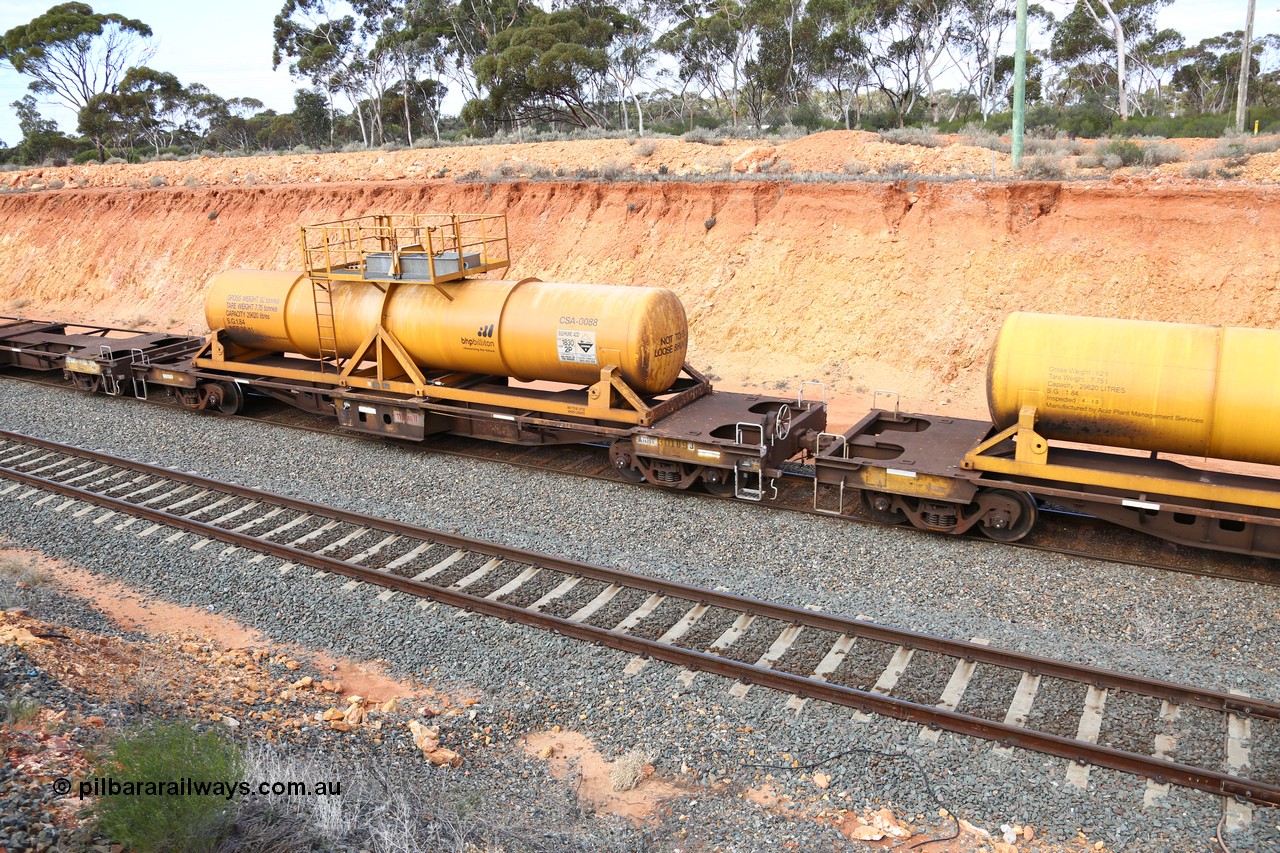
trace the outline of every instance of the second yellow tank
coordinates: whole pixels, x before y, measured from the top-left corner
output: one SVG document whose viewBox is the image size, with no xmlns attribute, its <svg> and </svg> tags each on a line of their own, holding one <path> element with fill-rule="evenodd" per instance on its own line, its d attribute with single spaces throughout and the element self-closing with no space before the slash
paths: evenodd
<svg viewBox="0 0 1280 853">
<path fill-rule="evenodd" d="M 993 422 L 1002 429 L 1017 422 L 1020 405 L 1032 404 L 1037 406 L 1037 431 L 1047 438 L 1266 464 L 1280 464 L 1280 391 L 1276 379 L 1280 366 L 1280 331 L 1023 313 L 1013 313 L 1004 321 L 989 366 L 988 395 Z"/>
</svg>

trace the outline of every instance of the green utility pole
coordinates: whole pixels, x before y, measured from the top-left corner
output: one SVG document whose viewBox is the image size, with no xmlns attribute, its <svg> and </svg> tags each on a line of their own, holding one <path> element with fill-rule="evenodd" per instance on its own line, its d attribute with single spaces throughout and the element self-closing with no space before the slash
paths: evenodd
<svg viewBox="0 0 1280 853">
<path fill-rule="evenodd" d="M 1015 170 L 1020 169 L 1022 164 L 1025 111 L 1026 47 L 1027 31 L 1027 0 L 1018 0 L 1016 15 L 1016 33 L 1013 104 L 1013 120 L 1011 136 L 1011 145 L 1012 165 Z"/>
</svg>

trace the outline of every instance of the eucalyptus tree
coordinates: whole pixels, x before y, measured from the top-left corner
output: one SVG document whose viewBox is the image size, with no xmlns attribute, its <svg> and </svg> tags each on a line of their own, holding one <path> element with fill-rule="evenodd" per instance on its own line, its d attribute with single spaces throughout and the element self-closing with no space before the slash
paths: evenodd
<svg viewBox="0 0 1280 853">
<path fill-rule="evenodd" d="M 86 3 L 70 2 L 55 5 L 26 24 L 11 28 L 0 39 L 0 59 L 20 74 L 32 78 L 29 87 L 32 91 L 79 113 L 100 95 L 115 95 L 126 71 L 133 66 L 144 64 L 154 55 L 155 47 L 150 43 L 151 29 L 142 21 L 111 13 L 96 13 Z M 100 159 L 105 158 L 103 136 L 91 134 Z M 101 111 L 100 99 L 94 110 Z"/>
<path fill-rule="evenodd" d="M 1189 46 L 1178 51 L 1171 83 L 1179 108 L 1190 113 L 1225 113 L 1238 93 L 1244 32 L 1237 30 L 1201 40 L 1196 46 Z M 1264 63 L 1268 54 L 1280 48 L 1280 36 L 1272 34 L 1250 41 L 1250 67 L 1247 71 L 1253 103 L 1266 102 L 1268 74 Z"/>
<path fill-rule="evenodd" d="M 486 88 L 478 79 L 474 69 L 475 62 L 489 50 L 490 40 L 503 31 L 520 23 L 534 10 L 542 11 L 532 0 L 416 0 L 419 4 L 442 5 L 443 16 L 441 24 L 446 52 L 445 74 L 457 84 L 468 102 L 481 102 L 486 94 Z"/>
<path fill-rule="evenodd" d="M 356 40 L 357 20 L 348 3 L 331 0 L 286 0 L 273 22 L 273 37 L 272 68 L 277 68 L 288 59 L 290 74 L 308 81 L 325 95 L 329 113 L 330 143 L 333 143 L 334 116 L 336 111 L 335 96 L 344 89 L 344 73 L 358 57 Z"/>
<path fill-rule="evenodd" d="M 958 6 L 957 0 L 864 0 L 858 9 L 870 74 L 895 113 L 899 127 L 914 109 L 922 94 L 927 97 L 935 121 L 938 116 L 937 81 L 949 64 L 944 61 L 954 36 Z"/>
<path fill-rule="evenodd" d="M 470 101 L 463 115 L 471 120 L 540 121 L 571 124 L 579 127 L 604 126 L 604 120 L 593 104 L 590 88 L 592 81 L 605 77 L 608 66 L 608 48 L 624 16 L 613 7 L 594 16 L 578 6 L 547 12 L 534 8 L 520 22 L 494 35 L 489 41 L 489 49 L 473 63 L 477 82 L 488 90 L 487 99 Z"/>
<path fill-rule="evenodd" d="M 16 147 L 17 157 L 24 162 L 37 163 L 60 148 L 71 148 L 73 143 L 58 128 L 57 122 L 43 117 L 40 113 L 38 102 L 32 94 L 28 94 L 10 104 L 15 113 L 23 139 Z"/>
<path fill-rule="evenodd" d="M 138 65 L 127 72 L 119 88 L 120 110 L 128 128 L 152 146 L 158 155 L 162 146 L 173 144 L 179 133 L 193 129 L 187 125 L 189 92 L 175 75 Z"/>
<path fill-rule="evenodd" d="M 808 15 L 814 29 L 815 42 L 813 64 L 814 77 L 828 86 L 843 117 L 845 128 L 850 130 L 854 122 L 861 124 L 862 102 L 859 94 L 869 80 L 868 48 L 861 34 L 861 18 L 847 0 L 809 0 Z M 851 122 L 851 113 L 857 116 Z"/>
<path fill-rule="evenodd" d="M 677 77 L 687 87 L 694 82 L 710 93 L 715 102 L 726 105 L 735 128 L 740 123 L 741 91 L 747 79 L 747 67 L 755 61 L 758 44 L 756 31 L 758 22 L 749 3 L 736 0 L 694 0 L 690 2 L 675 0 L 658 0 L 658 6 L 675 20 L 675 24 L 657 40 L 658 47 L 677 61 Z"/>
<path fill-rule="evenodd" d="M 95 94 L 115 92 L 125 72 L 132 66 L 145 63 L 154 55 L 155 47 L 148 41 L 153 32 L 144 22 L 113 13 L 97 14 L 85 3 L 71 2 L 56 5 L 26 24 L 8 30 L 0 39 L 0 59 L 20 74 L 33 78 L 28 88 L 72 109 L 82 108 Z"/>
<path fill-rule="evenodd" d="M 1116 112 L 1122 121 L 1128 121 L 1131 106 L 1130 79 L 1132 72 L 1130 61 L 1133 54 L 1146 41 L 1149 45 L 1158 33 L 1155 26 L 1158 11 L 1173 0 L 1076 0 L 1074 7 L 1062 20 L 1053 33 L 1050 55 L 1070 85 L 1082 85 L 1099 92 L 1114 88 L 1116 95 Z M 1110 64 L 1110 56 L 1114 56 L 1114 64 Z M 1168 39 L 1157 39 L 1157 44 Z"/>
<path fill-rule="evenodd" d="M 813 16 L 807 0 L 752 0 L 750 7 L 757 23 L 758 45 L 755 58 L 747 65 L 747 77 L 758 97 L 747 99 L 757 126 L 764 125 L 767 108 L 776 109 L 787 122 L 791 122 L 798 107 L 810 101 L 817 71 L 819 23 Z"/>
<path fill-rule="evenodd" d="M 661 24 L 662 14 L 657 5 L 646 0 L 622 0 L 612 6 L 615 28 L 613 36 L 606 49 L 608 73 L 618 87 L 621 97 L 630 99 L 636 112 L 638 133 L 643 136 L 645 132 L 645 117 L 638 87 L 656 65 L 658 50 L 654 40 L 656 28 Z M 620 105 L 624 129 L 630 131 L 629 112 L 624 101 Z M 602 9 L 606 4 L 584 0 L 581 4 L 590 11 L 593 7 Z"/>
<path fill-rule="evenodd" d="M 413 0 L 398 9 L 396 13 L 383 16 L 379 22 L 375 49 L 388 60 L 399 78 L 398 95 L 405 123 L 406 142 L 413 145 L 413 109 L 418 106 L 424 120 L 429 117 L 434 138 L 439 141 L 441 103 L 447 90 L 440 81 L 446 67 L 447 44 L 446 37 L 447 12 L 441 0 Z"/>
</svg>

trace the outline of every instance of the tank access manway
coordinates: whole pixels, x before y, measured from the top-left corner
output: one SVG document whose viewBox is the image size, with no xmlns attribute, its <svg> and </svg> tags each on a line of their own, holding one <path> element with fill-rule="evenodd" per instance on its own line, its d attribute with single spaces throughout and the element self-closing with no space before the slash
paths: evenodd
<svg viewBox="0 0 1280 853">
<path fill-rule="evenodd" d="M 1147 799 L 1156 799 L 1170 783 L 1226 796 L 1234 820 L 1246 820 L 1250 803 L 1280 806 L 1280 784 L 1241 776 L 1249 764 L 1270 766 L 1279 756 L 1241 760 L 1242 731 L 1280 725 L 1280 703 L 1151 679 L 992 648 L 980 642 L 963 642 L 530 552 L 339 509 L 10 432 L 0 431 L 1 498 L 30 513 L 63 512 L 101 530 L 103 525 L 174 543 L 191 534 L 195 550 L 216 542 L 257 554 L 250 562 L 279 557 L 283 574 L 307 567 L 383 588 L 381 600 L 406 594 L 630 653 L 625 673 L 638 676 L 650 659 L 677 665 L 686 684 L 701 670 L 731 679 L 730 694 L 741 697 L 755 684 L 791 694 L 787 704 L 799 712 L 810 698 L 920 724 L 922 740 L 936 739 L 940 730 L 996 741 L 998 753 L 1014 746 L 1068 759 L 1067 782 L 1087 788 L 1090 764 L 1148 777 Z M 1183 705 L 1219 713 L 1224 746 L 1222 756 L 1196 765 L 1180 763 L 1164 728 Z M 1050 679 L 1080 688 L 1086 695 L 1075 737 L 1035 728 L 1034 697 Z M 1006 709 L 968 707 L 964 690 L 978 667 L 1010 681 L 1012 699 Z M 904 678 L 915 655 L 953 663 L 952 675 L 941 696 L 924 696 Z M 1161 713 L 1146 722 L 1129 713 L 1103 726 L 1109 697 L 1118 705 L 1135 696 L 1161 699 Z M 1109 739 L 1152 744 L 1151 755 L 1117 748 L 1098 741 L 1105 730 Z"/>
</svg>

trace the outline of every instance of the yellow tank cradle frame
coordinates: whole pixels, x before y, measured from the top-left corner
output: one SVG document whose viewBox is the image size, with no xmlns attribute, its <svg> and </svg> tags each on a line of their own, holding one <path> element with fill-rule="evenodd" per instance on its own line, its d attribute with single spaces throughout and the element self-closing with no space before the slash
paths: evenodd
<svg viewBox="0 0 1280 853">
<path fill-rule="evenodd" d="M 1213 477 L 1196 469 L 1186 468 L 1184 476 L 1176 478 L 1143 473 L 1143 457 L 1122 457 L 1133 460 L 1135 471 L 1116 467 L 1100 469 L 1054 463 L 1051 459 L 1052 446 L 1048 440 L 1036 430 L 1037 407 L 1033 401 L 1037 396 L 1034 392 L 1024 392 L 1017 423 L 983 441 L 966 454 L 962 463 L 962 469 L 1019 478 L 1076 484 L 1138 495 L 1140 500 L 1174 497 L 1201 501 L 1211 504 L 1227 504 L 1280 510 L 1280 496 L 1272 482 L 1261 478 L 1244 476 L 1230 477 L 1231 483 L 1215 482 Z M 1014 443 L 1012 460 L 1002 452 L 1012 438 Z M 1241 518 L 1246 516 L 1223 511 L 1222 516 Z"/>
<path fill-rule="evenodd" d="M 439 285 L 485 272 L 507 269 L 510 264 L 506 214 L 375 214 L 300 227 L 300 239 L 305 271 L 313 286 L 320 359 L 306 359 L 307 369 L 255 362 L 281 353 L 250 349 L 225 339 L 224 329 L 214 329 L 192 363 L 199 368 L 414 397 L 421 402 L 444 400 L 484 407 L 512 408 L 532 414 L 555 415 L 648 426 L 711 391 L 710 382 L 686 363 L 682 371 L 693 383 L 658 402 L 647 401 L 623 380 L 618 364 L 601 364 L 599 381 L 585 388 L 585 399 L 579 402 L 519 389 L 483 390 L 459 386 L 476 384 L 476 375 L 446 371 L 425 374 L 381 321 L 348 359 L 339 356 L 332 292 L 337 283 L 363 282 L 382 292 L 380 316 L 384 317 L 388 299 L 400 284 L 429 284 L 452 302 L 453 296 Z"/>
</svg>

